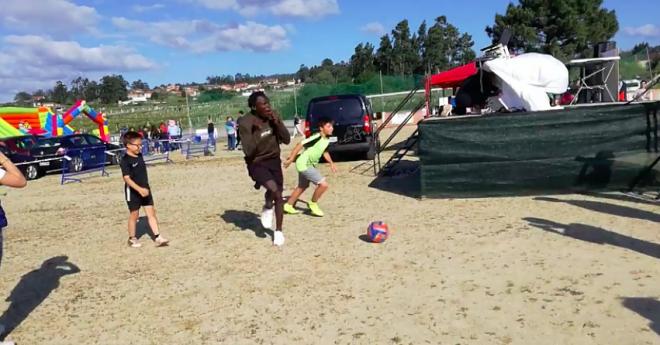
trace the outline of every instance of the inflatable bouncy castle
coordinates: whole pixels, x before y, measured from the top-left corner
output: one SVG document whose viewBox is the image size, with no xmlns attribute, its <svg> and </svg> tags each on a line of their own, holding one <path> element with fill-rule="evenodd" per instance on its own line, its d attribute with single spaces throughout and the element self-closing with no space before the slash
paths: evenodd
<svg viewBox="0 0 660 345">
<path fill-rule="evenodd" d="M 97 112 L 86 104 L 85 100 L 80 100 L 62 115 L 56 113 L 47 107 L 32 108 L 10 107 L 6 107 L 0 108 L 0 138 L 30 134 L 49 137 L 74 134 L 75 130 L 68 124 L 81 114 L 85 114 L 90 119 L 98 125 L 98 136 L 105 141 L 109 140 L 108 122 L 104 114 Z"/>
</svg>

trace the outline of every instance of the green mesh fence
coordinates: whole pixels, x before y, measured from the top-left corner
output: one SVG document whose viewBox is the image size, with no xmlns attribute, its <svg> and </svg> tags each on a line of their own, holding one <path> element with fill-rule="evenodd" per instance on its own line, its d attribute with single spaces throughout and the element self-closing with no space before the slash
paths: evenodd
<svg viewBox="0 0 660 345">
<path fill-rule="evenodd" d="M 239 110 L 247 111 L 247 96 L 236 95 L 227 99 L 211 102 L 199 102 L 189 98 L 188 106 L 183 98 L 165 105 L 145 105 L 141 106 L 133 105 L 98 110 L 107 112 L 111 132 L 117 132 L 121 126 L 140 128 L 146 124 L 157 124 L 172 119 L 180 121 L 184 130 L 188 130 L 191 124 L 193 128 L 202 128 L 206 126 L 208 117 L 212 118 L 216 123 L 220 123 L 229 115 L 235 117 Z M 408 91 L 419 87 L 420 91 L 415 97 L 415 103 L 424 98 L 423 85 L 425 76 L 418 75 L 414 76 L 382 76 L 382 82 L 379 75 L 361 84 L 347 83 L 323 84 L 307 84 L 284 90 L 267 90 L 266 94 L 270 97 L 272 105 L 285 119 L 292 119 L 297 112 L 301 117 L 305 115 L 309 101 L 316 97 L 343 94 L 352 94 L 375 95 L 383 93 L 394 93 Z M 405 96 L 404 94 L 374 98 L 372 102 L 374 111 L 392 111 Z M 95 125 L 83 117 L 72 122 L 72 127 L 90 130 L 95 129 Z"/>
<path fill-rule="evenodd" d="M 480 117 L 428 120 L 419 125 L 420 138 L 419 147 L 421 170 L 421 192 L 423 196 L 452 198 L 561 193 L 590 190 L 614 190 L 625 189 L 635 177 L 658 156 L 653 151 L 653 136 L 646 136 L 653 131 L 647 123 L 647 110 L 652 107 L 658 108 L 658 103 L 643 105 L 615 105 L 575 108 L 567 110 L 532 113 L 504 114 Z M 654 170 L 643 182 L 647 185 L 658 185 L 658 171 Z"/>
</svg>

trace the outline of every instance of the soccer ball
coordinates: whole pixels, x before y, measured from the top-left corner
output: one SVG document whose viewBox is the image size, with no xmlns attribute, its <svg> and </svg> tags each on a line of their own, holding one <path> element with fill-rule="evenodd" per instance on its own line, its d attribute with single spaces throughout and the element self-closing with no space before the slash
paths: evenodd
<svg viewBox="0 0 660 345">
<path fill-rule="evenodd" d="M 367 232 L 367 236 L 370 242 L 375 243 L 381 243 L 388 239 L 389 233 L 388 225 L 381 221 L 377 221 L 371 223 L 368 228 Z"/>
</svg>

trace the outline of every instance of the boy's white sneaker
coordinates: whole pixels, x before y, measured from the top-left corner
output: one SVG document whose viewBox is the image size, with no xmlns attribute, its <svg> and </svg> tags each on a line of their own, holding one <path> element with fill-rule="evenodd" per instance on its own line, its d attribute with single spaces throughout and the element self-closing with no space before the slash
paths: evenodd
<svg viewBox="0 0 660 345">
<path fill-rule="evenodd" d="M 269 209 L 265 208 L 262 211 L 261 217 L 260 218 L 262 226 L 266 229 L 272 229 L 273 227 L 274 208 Z"/>
<path fill-rule="evenodd" d="M 156 247 L 160 247 L 168 245 L 169 241 L 169 240 L 160 235 L 153 240 L 156 246 Z"/>
<path fill-rule="evenodd" d="M 275 231 L 273 237 L 273 244 L 276 246 L 281 246 L 284 244 L 285 240 L 285 239 L 284 235 L 282 231 Z"/>
<path fill-rule="evenodd" d="M 15 345 L 15 343 L 11 341 L 0 341 L 0 345 Z"/>
<path fill-rule="evenodd" d="M 142 246 L 140 242 L 139 242 L 137 238 L 130 238 L 128 241 L 128 246 L 132 247 L 133 248 L 140 248 Z M 0 345 L 2 345 L 1 343 Z"/>
</svg>

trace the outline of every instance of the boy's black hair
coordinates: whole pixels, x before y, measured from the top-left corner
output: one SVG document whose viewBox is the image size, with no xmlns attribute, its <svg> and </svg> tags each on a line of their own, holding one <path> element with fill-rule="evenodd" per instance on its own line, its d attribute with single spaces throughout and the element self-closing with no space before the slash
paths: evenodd
<svg viewBox="0 0 660 345">
<path fill-rule="evenodd" d="M 256 91 L 251 94 L 248 99 L 248 105 L 250 109 L 251 109 L 256 106 L 256 102 L 259 97 L 263 97 L 267 99 L 269 99 L 263 91 Z"/>
<path fill-rule="evenodd" d="M 237 112 L 241 115 L 244 115 L 244 112 L 241 110 L 240 110 Z"/>
<path fill-rule="evenodd" d="M 142 139 L 142 136 L 138 133 L 134 131 L 129 131 L 125 133 L 123 137 L 123 141 L 124 145 L 126 145 L 134 140 L 138 139 Z"/>
<path fill-rule="evenodd" d="M 327 117 L 321 117 L 317 122 L 317 126 L 320 127 L 324 127 L 326 124 L 330 123 L 334 123 L 334 122 L 331 118 Z"/>
</svg>

